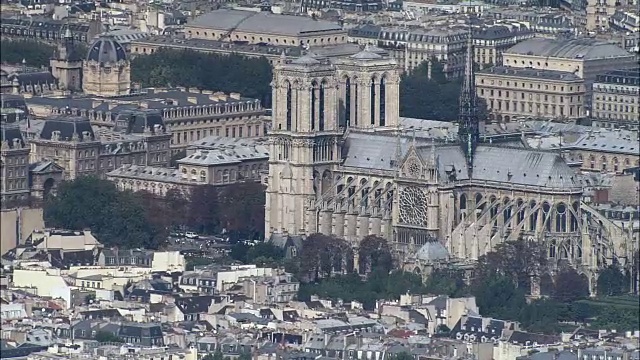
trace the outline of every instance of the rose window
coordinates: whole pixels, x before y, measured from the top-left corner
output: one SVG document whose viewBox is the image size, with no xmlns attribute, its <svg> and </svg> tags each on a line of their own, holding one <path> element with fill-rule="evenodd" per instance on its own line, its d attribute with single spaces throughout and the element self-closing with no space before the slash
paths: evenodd
<svg viewBox="0 0 640 360">
<path fill-rule="evenodd" d="M 420 226 L 426 226 L 427 222 L 427 198 L 424 192 L 420 188 L 415 187 L 404 188 L 400 194 L 399 205 L 400 205 L 399 210 L 400 222 L 406 224 Z"/>
<path fill-rule="evenodd" d="M 408 175 L 412 177 L 416 178 L 420 177 L 421 170 L 420 166 L 417 161 L 414 159 L 408 164 L 407 169 Z"/>
</svg>

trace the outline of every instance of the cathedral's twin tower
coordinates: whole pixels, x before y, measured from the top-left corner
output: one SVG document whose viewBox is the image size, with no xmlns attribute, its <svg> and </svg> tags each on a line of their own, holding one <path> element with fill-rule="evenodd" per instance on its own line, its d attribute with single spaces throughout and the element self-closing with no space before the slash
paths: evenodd
<svg viewBox="0 0 640 360">
<path fill-rule="evenodd" d="M 368 48 L 348 58 L 332 60 L 322 59 L 309 55 L 290 61 L 284 58 L 274 65 L 274 78 L 272 83 L 273 99 L 273 122 L 271 135 L 270 166 L 266 205 L 266 234 L 286 232 L 299 235 L 307 234 L 305 229 L 315 228 L 310 222 L 318 220 L 315 208 L 316 195 L 326 192 L 333 179 L 329 178 L 341 163 L 341 139 L 346 129 L 356 129 L 364 131 L 376 129 L 396 129 L 399 124 L 399 69 L 394 59 L 380 54 L 381 50 Z"/>
</svg>

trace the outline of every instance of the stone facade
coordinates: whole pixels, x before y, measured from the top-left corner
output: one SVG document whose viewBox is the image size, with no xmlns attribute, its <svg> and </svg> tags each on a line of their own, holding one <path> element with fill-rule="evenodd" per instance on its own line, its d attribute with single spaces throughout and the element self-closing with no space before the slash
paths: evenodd
<svg viewBox="0 0 640 360">
<path fill-rule="evenodd" d="M 265 44 L 302 46 L 333 45 L 342 44 L 347 41 L 346 33 L 339 24 L 304 16 L 286 15 L 267 12 L 258 12 L 230 9 L 220 9 L 199 16 L 185 25 L 185 34 L 190 38 L 213 40 L 219 40 L 231 42 L 237 41 L 252 44 Z"/>
<path fill-rule="evenodd" d="M 267 169 L 268 149 L 263 138 L 230 138 L 211 136 L 194 143 L 187 150 L 187 156 L 177 161 L 178 169 L 154 166 L 126 165 L 107 173 L 107 178 L 115 183 L 117 187 L 123 190 L 139 191 L 144 190 L 160 196 L 165 196 L 169 190 L 173 189 L 187 195 L 194 186 L 203 185 L 223 186 L 240 182 L 258 182 L 262 180 L 262 175 Z"/>
<path fill-rule="evenodd" d="M 479 97 L 486 99 L 489 121 L 508 122 L 518 117 L 523 118 L 527 117 L 566 120 L 575 120 L 584 116 L 583 106 L 585 94 L 584 80 L 571 73 L 546 70 L 536 70 L 501 66 L 497 66 L 479 72 L 476 77 L 476 85 Z"/>
<path fill-rule="evenodd" d="M 86 59 L 83 63 L 83 91 L 87 94 L 108 97 L 125 95 L 129 93 L 131 89 L 130 70 L 130 62 L 127 58 L 124 47 L 109 36 L 101 36 L 97 41 L 92 44 Z"/>
<path fill-rule="evenodd" d="M 613 71 L 606 74 L 599 75 L 596 80 L 593 86 L 593 110 L 592 115 L 594 119 L 594 126 L 605 127 L 621 127 L 633 130 L 638 130 L 640 125 L 640 121 L 637 116 L 640 112 L 640 77 L 639 73 L 640 69 L 634 69 Z"/>
<path fill-rule="evenodd" d="M 166 89 L 146 89 L 142 92 L 118 97 L 105 98 L 96 96 L 71 99 L 36 97 L 26 99 L 31 111 L 38 117 L 45 117 L 54 114 L 63 114 L 69 111 L 75 115 L 88 117 L 93 125 L 100 128 L 111 129 L 116 125 L 115 119 L 119 114 L 129 112 L 132 107 L 137 107 L 143 111 L 155 109 L 162 114 L 163 122 L 171 134 L 171 148 L 174 153 L 183 150 L 191 143 L 211 136 L 219 136 L 233 138 L 248 138 L 264 136 L 268 123 L 266 111 L 257 99 L 243 97 L 237 93 L 228 94 L 206 90 L 188 89 L 184 88 Z"/>
<path fill-rule="evenodd" d="M 482 144 L 472 147 L 470 157 L 445 129 L 443 136 L 436 136 L 438 127 L 428 121 L 400 118 L 398 106 L 398 68 L 395 61 L 366 50 L 347 59 L 333 62 L 308 56 L 292 61 L 283 61 L 275 67 L 273 85 L 274 113 L 273 130 L 270 134 L 269 170 L 265 216 L 267 238 L 304 237 L 317 232 L 344 238 L 355 247 L 366 235 L 378 235 L 388 240 L 400 258 L 406 260 L 427 244 L 439 240 L 452 259 L 475 260 L 501 242 L 523 238 L 545 244 L 550 258 L 555 261 L 566 260 L 592 270 L 615 254 L 619 258 L 629 258 L 624 236 L 604 240 L 589 230 L 593 224 L 583 214 L 592 210 L 581 207 L 582 188 L 575 173 L 557 153 L 525 148 L 518 144 L 520 129 L 516 135 L 516 144 Z M 410 125 L 415 129 L 408 133 L 402 125 Z M 603 246 L 607 251 L 591 251 Z M 414 126 L 429 126 L 421 129 Z"/>
</svg>

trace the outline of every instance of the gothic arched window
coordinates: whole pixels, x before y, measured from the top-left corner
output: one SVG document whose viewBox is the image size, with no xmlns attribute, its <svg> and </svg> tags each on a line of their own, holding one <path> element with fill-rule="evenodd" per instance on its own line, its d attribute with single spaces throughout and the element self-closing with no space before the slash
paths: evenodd
<svg viewBox="0 0 640 360">
<path fill-rule="evenodd" d="M 386 81 L 384 77 L 383 76 L 380 80 L 380 98 L 379 102 L 380 122 L 380 126 L 385 126 L 386 124 Z"/>
<path fill-rule="evenodd" d="M 325 123 L 325 96 L 326 82 L 327 81 L 323 80 L 320 85 L 319 96 L 319 126 L 318 124 L 319 131 L 324 131 Z"/>
<path fill-rule="evenodd" d="M 348 127 L 350 126 L 351 114 L 351 82 L 350 78 L 347 77 L 345 83 L 345 95 L 344 112 L 345 126 Z"/>
<path fill-rule="evenodd" d="M 372 78 L 370 84 L 370 113 L 371 125 L 375 125 L 376 103 L 376 91 L 375 78 Z"/>
<path fill-rule="evenodd" d="M 291 131 L 292 125 L 292 89 L 291 85 L 288 81 L 286 84 L 287 88 L 286 105 L 286 130 Z"/>
<path fill-rule="evenodd" d="M 546 225 L 544 226 L 547 231 L 551 231 L 551 224 L 550 209 L 550 205 L 546 202 L 544 202 L 542 206 L 543 217 L 543 221 Z"/>
<path fill-rule="evenodd" d="M 310 93 L 310 97 L 311 107 L 310 105 L 311 113 L 311 130 L 315 130 L 316 128 L 316 120 L 317 122 L 316 114 L 317 108 L 316 103 L 317 97 L 317 93 L 319 89 L 318 87 L 318 83 L 315 81 L 313 81 L 311 87 Z"/>
<path fill-rule="evenodd" d="M 538 211 L 536 208 L 536 202 L 531 200 L 530 205 L 529 228 L 530 231 L 535 231 L 537 227 L 538 215 Z"/>
<path fill-rule="evenodd" d="M 556 208 L 555 227 L 556 232 L 566 232 L 567 228 L 567 208 L 565 204 L 564 203 L 560 203 Z"/>
</svg>

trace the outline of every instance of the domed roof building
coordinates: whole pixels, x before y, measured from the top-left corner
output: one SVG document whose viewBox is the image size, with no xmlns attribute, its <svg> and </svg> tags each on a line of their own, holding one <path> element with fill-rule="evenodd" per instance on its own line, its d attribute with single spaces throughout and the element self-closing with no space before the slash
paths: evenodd
<svg viewBox="0 0 640 360">
<path fill-rule="evenodd" d="M 99 38 L 91 45 L 86 58 L 87 61 L 93 61 L 101 63 L 116 63 L 120 61 L 126 61 L 127 59 L 126 53 L 122 45 L 117 42 L 114 37 L 104 36 Z"/>
<path fill-rule="evenodd" d="M 95 95 L 107 97 L 124 95 L 129 94 L 131 88 L 130 77 L 130 62 L 127 57 L 124 47 L 111 36 L 99 36 L 90 47 L 83 65 L 83 89 L 85 93 Z"/>
</svg>

